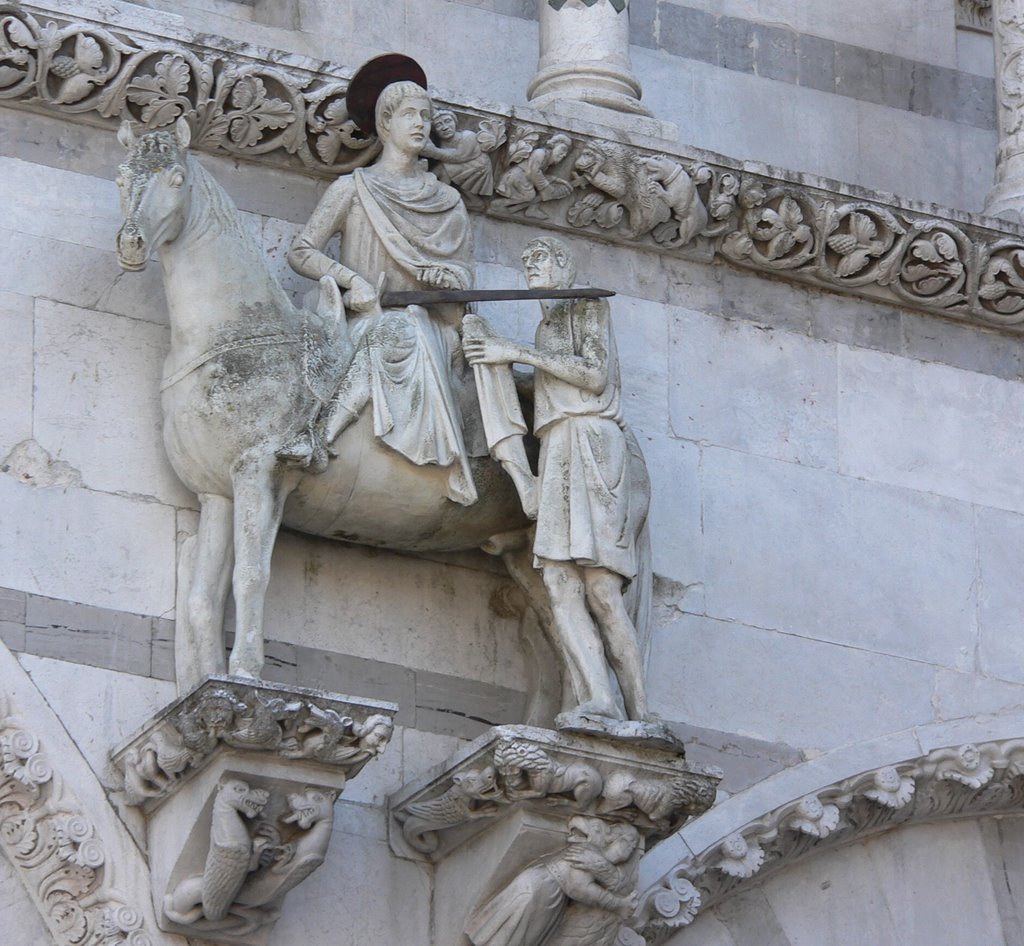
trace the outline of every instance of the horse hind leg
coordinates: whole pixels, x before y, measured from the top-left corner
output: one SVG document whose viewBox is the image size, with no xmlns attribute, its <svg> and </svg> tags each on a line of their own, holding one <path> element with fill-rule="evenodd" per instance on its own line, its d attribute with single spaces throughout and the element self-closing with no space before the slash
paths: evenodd
<svg viewBox="0 0 1024 946">
<path fill-rule="evenodd" d="M 223 621 L 232 563 L 232 501 L 228 498 L 210 494 L 200 494 L 199 532 L 183 542 L 179 559 L 179 595 L 175 636 L 175 668 L 178 694 L 183 694 L 191 690 L 209 675 L 224 672 Z"/>
<path fill-rule="evenodd" d="M 275 457 L 271 454 L 242 463 L 234 478 L 234 540 L 235 562 L 233 574 L 233 588 L 236 616 L 235 640 L 229 662 L 229 675 L 258 679 L 264 662 L 263 616 L 266 591 L 269 583 L 271 558 L 286 499 L 296 480 L 286 489 Z"/>
</svg>

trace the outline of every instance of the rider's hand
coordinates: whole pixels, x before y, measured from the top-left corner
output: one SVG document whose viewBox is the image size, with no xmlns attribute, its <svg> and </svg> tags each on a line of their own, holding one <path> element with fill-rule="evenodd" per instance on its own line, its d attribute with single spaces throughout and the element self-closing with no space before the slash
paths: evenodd
<svg viewBox="0 0 1024 946">
<path fill-rule="evenodd" d="M 371 284 L 361 277 L 357 275 L 352 278 L 348 291 L 344 294 L 343 301 L 346 309 L 357 313 L 361 313 L 371 310 L 379 305 L 377 290 Z"/>
<path fill-rule="evenodd" d="M 439 289 L 457 290 L 466 288 L 460 275 L 452 268 L 441 265 L 437 265 L 422 268 L 419 273 L 420 278 L 430 286 Z"/>
</svg>

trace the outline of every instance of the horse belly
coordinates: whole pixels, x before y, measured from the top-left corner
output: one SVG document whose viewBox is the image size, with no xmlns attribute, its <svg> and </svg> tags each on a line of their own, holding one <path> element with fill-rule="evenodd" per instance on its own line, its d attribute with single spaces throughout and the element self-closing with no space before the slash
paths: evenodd
<svg viewBox="0 0 1024 946">
<path fill-rule="evenodd" d="M 473 471 L 480 499 L 468 508 L 446 498 L 449 469 L 431 465 L 415 465 L 373 437 L 371 411 L 366 411 L 336 442 L 339 456 L 331 461 L 325 473 L 305 477 L 286 502 L 283 524 L 299 531 L 361 544 L 410 551 L 449 551 L 477 548 L 493 534 L 527 525 L 511 483 L 488 457 L 473 463 Z"/>
</svg>

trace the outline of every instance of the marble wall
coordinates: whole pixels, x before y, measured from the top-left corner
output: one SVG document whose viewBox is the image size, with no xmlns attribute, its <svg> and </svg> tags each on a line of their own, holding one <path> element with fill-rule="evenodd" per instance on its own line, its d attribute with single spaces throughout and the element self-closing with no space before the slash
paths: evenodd
<svg viewBox="0 0 1024 946">
<path fill-rule="evenodd" d="M 824 751 L 930 723 L 1004 711 L 1024 703 L 1024 612 L 1019 563 L 1024 555 L 1024 492 L 1021 481 L 1024 363 L 1018 338 L 707 264 L 573 238 L 583 280 L 611 288 L 629 420 L 637 430 L 652 473 L 656 616 L 649 674 L 652 708 L 690 741 L 690 758 L 722 765 L 728 794 Z M 170 698 L 169 647 L 175 613 L 177 547 L 195 527 L 196 504 L 167 466 L 161 441 L 158 384 L 169 331 L 157 266 L 137 275 L 120 272 L 113 247 L 120 216 L 113 179 L 121 152 L 110 130 L 0 107 L 0 171 L 6 210 L 0 225 L 0 320 L 6 368 L 0 419 L 0 632 L 102 780 L 110 780 L 105 753 Z M 978 208 L 990 182 L 994 139 L 980 37 L 958 41 L 951 0 L 849 3 L 635 0 L 633 63 L 657 116 L 677 123 L 685 143 L 969 209 Z M 505 577 L 483 557 L 418 559 L 285 534 L 278 543 L 268 601 L 269 677 L 399 702 L 397 737 L 339 805 L 337 856 L 290 899 L 275 941 L 312 946 L 339 942 L 331 916 L 314 905 L 337 890 L 368 883 L 381 895 L 361 901 L 346 942 L 429 943 L 430 871 L 387 852 L 385 797 L 491 724 L 519 720 L 529 683 Z M 518 103 L 535 66 L 536 19 L 526 0 L 380 0 L 373 2 L 189 0 L 111 3 L 112 15 L 184 25 L 353 67 L 375 53 L 397 48 L 420 56 L 435 85 L 504 103 Z M 283 255 L 325 185 L 299 174 L 208 156 L 201 159 L 236 200 L 287 290 L 306 289 Z M 845 942 L 799 913 L 802 891 L 826 892 L 824 866 L 811 864 L 748 895 L 769 900 L 791 946 Z M 534 231 L 520 224 L 474 219 L 481 286 L 522 286 L 518 254 Z M 883 882 L 857 878 L 880 849 L 894 874 L 904 849 L 881 839 L 834 860 L 838 878 L 819 912 L 831 916 L 843 886 Z M 746 899 L 733 920 L 718 913 L 673 943 L 764 944 L 743 927 Z M 994 824 L 918 829 L 982 858 Z M 528 340 L 538 317 L 532 306 L 509 304 L 484 310 L 508 332 Z M 997 904 L 977 914 L 985 924 L 1009 923 Z M 877 941 L 937 943 L 931 924 L 910 938 Z M 889 69 L 885 96 L 871 82 L 874 68 Z M 466 49 L 493 49 L 485 69 Z M 920 884 L 932 884 L 941 868 L 924 866 Z M 23 936 L 14 946 L 38 942 L 28 918 Z"/>
</svg>

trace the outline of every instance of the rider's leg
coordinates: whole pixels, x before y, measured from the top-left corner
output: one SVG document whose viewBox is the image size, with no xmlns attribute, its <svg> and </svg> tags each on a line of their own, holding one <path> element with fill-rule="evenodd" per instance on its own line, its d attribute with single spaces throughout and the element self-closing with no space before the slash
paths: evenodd
<svg viewBox="0 0 1024 946">
<path fill-rule="evenodd" d="M 515 435 L 504 439 L 492 447 L 491 454 L 501 465 L 515 486 L 524 511 L 529 518 L 535 520 L 538 513 L 538 494 L 537 477 L 533 474 L 526 456 L 523 435 Z"/>
</svg>

